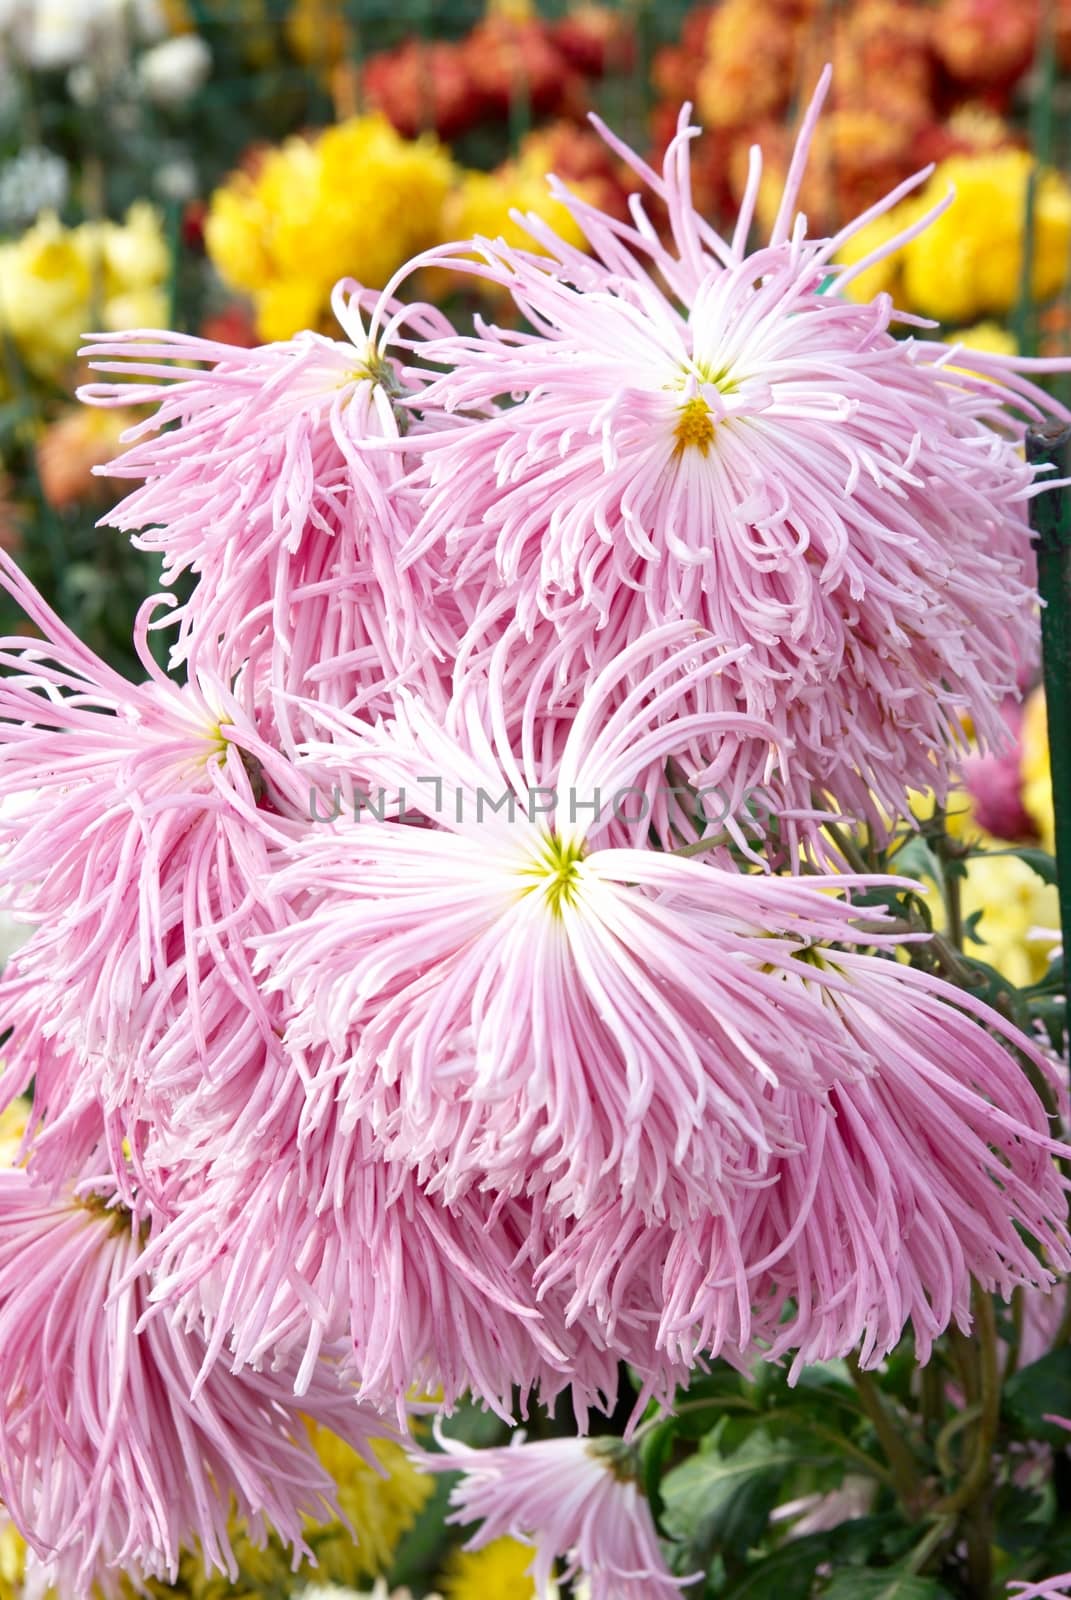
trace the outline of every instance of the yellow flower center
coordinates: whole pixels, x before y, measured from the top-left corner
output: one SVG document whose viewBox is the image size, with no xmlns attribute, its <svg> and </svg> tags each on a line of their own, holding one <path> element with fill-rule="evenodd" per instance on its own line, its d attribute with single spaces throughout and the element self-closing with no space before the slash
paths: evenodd
<svg viewBox="0 0 1071 1600">
<path fill-rule="evenodd" d="M 529 881 L 522 893 L 541 891 L 548 907 L 554 915 L 560 917 L 564 905 L 572 906 L 576 903 L 580 863 L 585 853 L 583 842 L 566 843 L 553 834 L 547 834 L 539 852 L 531 864 L 521 869 L 521 876 Z"/>
<path fill-rule="evenodd" d="M 679 407 L 679 417 L 674 431 L 677 442 L 675 454 L 680 455 L 687 449 L 693 447 L 698 448 L 702 455 L 706 456 L 714 439 L 715 425 L 710 407 L 705 399 L 697 395 Z"/>
</svg>

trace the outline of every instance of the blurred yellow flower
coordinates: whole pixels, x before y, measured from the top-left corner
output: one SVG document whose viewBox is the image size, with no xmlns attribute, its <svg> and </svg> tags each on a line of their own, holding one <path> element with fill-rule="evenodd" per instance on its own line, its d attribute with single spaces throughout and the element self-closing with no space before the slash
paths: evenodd
<svg viewBox="0 0 1071 1600">
<path fill-rule="evenodd" d="M 947 339 L 950 344 L 962 344 L 968 348 L 991 354 L 1004 355 L 1018 355 L 1018 343 L 1013 333 L 994 319 L 987 319 L 972 326 L 950 332 Z"/>
<path fill-rule="evenodd" d="M 961 880 L 960 895 L 963 922 L 981 912 L 975 935 L 981 943 L 968 939 L 965 953 L 992 966 L 1018 987 L 1033 983 L 1045 976 L 1059 923 L 1058 892 L 1017 856 L 1004 854 L 980 855 L 965 860 L 966 876 Z M 946 828 L 950 837 L 985 851 L 1006 851 L 1009 843 L 983 830 L 975 818 L 970 795 L 961 788 L 950 795 L 946 809 Z M 936 930 L 943 933 L 948 925 L 940 887 L 928 874 L 921 875 L 928 892 L 926 902 Z M 913 797 L 912 809 L 921 819 L 933 814 L 933 795 Z"/>
<path fill-rule="evenodd" d="M 1048 732 L 1044 691 L 1039 687 L 1032 692 L 1025 702 L 1021 727 L 1021 770 L 1023 781 L 1023 804 L 1034 822 L 1045 849 L 1051 853 L 1055 851 L 1054 814 L 1050 773 Z"/>
<path fill-rule="evenodd" d="M 167 297 L 163 286 L 169 270 L 169 258 L 160 216 L 152 206 L 140 201 L 131 207 L 122 223 L 95 220 L 67 229 L 54 213 L 44 213 L 19 239 L 0 245 L 0 330 L 12 340 L 20 358 L 31 372 L 42 378 L 55 378 L 71 362 L 84 334 L 94 328 L 116 329 L 160 325 L 167 317 Z"/>
<path fill-rule="evenodd" d="M 376 1440 L 371 1447 L 384 1471 L 380 1474 L 337 1437 L 324 1428 L 314 1429 L 313 1439 L 319 1459 L 338 1485 L 338 1503 L 357 1536 L 340 1522 L 318 1526 L 306 1535 L 318 1558 L 314 1582 L 354 1588 L 361 1578 L 385 1571 L 392 1561 L 399 1540 L 412 1524 L 434 1489 L 433 1478 L 416 1470 L 400 1446 L 389 1440 Z"/>
<path fill-rule="evenodd" d="M 18 240 L 0 246 L 0 330 L 12 339 L 22 360 L 38 376 L 51 376 L 71 358 L 87 325 L 87 312 L 93 287 L 91 258 L 78 231 L 65 229 L 54 214 L 46 213 Z"/>
<path fill-rule="evenodd" d="M 983 317 L 1006 314 L 1018 302 L 1023 264 L 1023 247 L 1028 184 L 1034 161 L 1026 150 L 1006 149 L 953 156 L 941 163 L 921 192 L 863 229 L 852 240 L 840 259 L 853 263 L 888 241 L 897 229 L 909 226 L 953 188 L 956 196 L 949 207 L 928 227 L 892 256 L 848 286 L 846 293 L 856 300 L 867 300 L 879 289 L 888 289 L 901 306 L 946 323 L 969 323 Z M 1036 300 L 1052 299 L 1066 284 L 1071 243 L 1071 189 L 1059 174 L 1045 170 L 1036 181 L 1032 292 Z"/>
<path fill-rule="evenodd" d="M 299 60 L 313 67 L 333 65 L 344 59 L 355 43 L 356 31 L 345 15 L 344 0 L 295 0 L 285 20 L 285 35 L 290 49 Z"/>
<path fill-rule="evenodd" d="M 855 265 L 897 236 L 903 225 L 899 219 L 900 207 L 893 212 L 879 217 L 856 232 L 846 241 L 837 258 L 843 265 Z M 848 297 L 860 303 L 867 303 L 883 292 L 891 294 L 895 300 L 898 296 L 900 272 L 899 252 L 885 257 L 861 272 L 844 290 Z"/>
<path fill-rule="evenodd" d="M 965 950 L 995 968 L 1017 987 L 1040 981 L 1046 973 L 1059 926 L 1058 894 L 1054 885 L 1046 885 L 1033 869 L 1014 855 L 989 856 L 971 857 L 960 895 L 964 920 L 981 910 L 982 915 L 976 931 L 982 945 L 968 942 Z M 983 847 L 1004 848 L 997 840 L 990 838 L 982 840 Z"/>
<path fill-rule="evenodd" d="M 0 1113 L 0 1168 L 11 1168 L 17 1160 L 20 1144 L 26 1129 L 30 1112 L 30 1103 L 22 1099 L 17 1099 Z M 4 1571 L 4 1548 L 0 1531 L 0 1578 Z M 0 1530 L 4 1528 L 2 1508 L 0 1508 Z"/>
<path fill-rule="evenodd" d="M 316 1565 L 304 1564 L 295 1575 L 290 1554 L 274 1533 L 263 1546 L 254 1544 L 242 1523 L 233 1519 L 228 1532 L 239 1568 L 237 1582 L 217 1570 L 207 1574 L 200 1552 L 183 1551 L 178 1582 L 172 1586 L 155 1579 L 146 1585 L 151 1596 L 181 1595 L 186 1600 L 276 1600 L 281 1595 L 299 1594 L 303 1589 L 353 1591 L 365 1580 L 389 1566 L 398 1543 L 432 1492 L 433 1479 L 416 1471 L 398 1444 L 377 1440 L 371 1448 L 385 1470 L 381 1475 L 332 1433 L 309 1424 L 317 1454 L 336 1482 L 340 1507 L 353 1525 L 349 1529 L 339 1522 L 306 1525 L 305 1536 L 316 1557 Z M 134 1600 L 135 1586 L 124 1580 L 124 1600 Z"/>
<path fill-rule="evenodd" d="M 467 170 L 449 196 L 443 211 L 442 238 L 449 240 L 465 240 L 477 236 L 504 241 L 512 248 L 541 253 L 540 247 L 524 227 L 511 216 L 511 212 L 533 213 L 547 223 L 558 236 L 576 249 L 587 250 L 587 241 L 569 209 L 551 195 L 546 179 L 556 164 L 549 139 L 538 131 L 527 136 L 516 155 L 490 172 Z M 432 300 L 458 289 L 457 275 L 436 269 L 423 274 L 423 290 Z M 469 286 L 495 300 L 500 294 L 497 286 L 481 278 L 466 279 Z M 599 200 L 593 189 L 582 180 L 571 180 L 568 188 L 582 198 Z"/>
<path fill-rule="evenodd" d="M 455 1549 L 450 1555 L 445 1573 L 439 1581 L 445 1600 L 528 1600 L 536 1594 L 535 1584 L 527 1572 L 535 1553 L 531 1546 L 509 1538 L 500 1538 L 489 1543 L 481 1549 L 470 1551 Z"/>
<path fill-rule="evenodd" d="M 254 172 L 238 171 L 212 196 L 204 235 L 209 254 L 225 283 L 252 295 L 260 337 L 271 340 L 285 338 L 305 327 L 317 327 L 327 320 L 331 289 L 340 278 L 351 276 L 370 288 L 380 288 L 407 258 L 441 237 L 441 211 L 455 173 L 447 151 L 432 136 L 403 140 L 380 114 L 352 118 L 311 139 L 294 138 L 264 154 Z"/>
<path fill-rule="evenodd" d="M 0 1506 L 0 1600 L 16 1600 L 21 1591 L 26 1551 L 25 1543 Z"/>
</svg>

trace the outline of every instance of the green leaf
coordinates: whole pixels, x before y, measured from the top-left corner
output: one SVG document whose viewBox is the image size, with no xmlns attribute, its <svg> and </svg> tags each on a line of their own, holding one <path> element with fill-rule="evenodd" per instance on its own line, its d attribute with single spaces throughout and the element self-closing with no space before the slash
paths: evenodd
<svg viewBox="0 0 1071 1600">
<path fill-rule="evenodd" d="M 894 869 L 897 874 L 916 879 L 930 879 L 938 886 L 942 880 L 942 869 L 938 856 L 925 836 L 921 832 L 911 835 L 894 854 Z"/>
<path fill-rule="evenodd" d="M 1015 1373 L 1005 1387 L 1003 1397 L 1003 1416 L 1019 1437 L 1042 1440 L 1056 1446 L 1067 1446 L 1071 1441 L 1071 1433 L 1057 1424 L 1044 1419 L 1051 1414 L 1071 1419 L 1071 1348 L 1065 1346 L 1051 1352 Z"/>
<path fill-rule="evenodd" d="M 788 1441 L 771 1439 L 762 1429 L 755 1429 L 736 1451 L 726 1455 L 716 1446 L 700 1452 L 665 1476 L 660 1487 L 664 1506 L 662 1521 L 668 1534 L 687 1547 L 690 1566 L 706 1568 L 714 1551 L 723 1549 L 743 1557 L 762 1535 L 786 1474 L 802 1462 L 799 1448 Z M 835 1459 L 823 1453 L 822 1461 Z"/>
<path fill-rule="evenodd" d="M 721 1600 L 810 1600 L 818 1565 L 847 1563 L 879 1555 L 898 1557 L 915 1532 L 905 1528 L 897 1513 L 883 1513 L 850 1519 L 831 1529 L 797 1538 L 787 1538 L 767 1557 L 751 1564 L 732 1586 L 724 1591 Z"/>
<path fill-rule="evenodd" d="M 647 1434 L 640 1444 L 640 1459 L 642 1478 L 642 1486 L 656 1523 L 661 1523 L 663 1511 L 661 1485 L 666 1465 L 672 1454 L 676 1437 L 674 1418 L 669 1418 Z"/>
<path fill-rule="evenodd" d="M 836 1573 L 831 1583 L 823 1592 L 823 1600 L 948 1600 L 949 1592 L 934 1579 L 893 1569 L 847 1568 Z"/>
<path fill-rule="evenodd" d="M 1046 1536 L 1048 1530 L 1045 1525 L 1045 1498 L 1039 1490 L 1010 1483 L 1000 1485 L 993 1499 L 994 1541 L 1000 1548 L 1012 1555 L 1020 1556 L 1032 1553 Z"/>
<path fill-rule="evenodd" d="M 740 1579 L 723 1591 L 722 1600 L 809 1600 L 818 1566 L 830 1559 L 833 1547 L 829 1532 L 786 1540 L 767 1557 L 750 1565 Z"/>
</svg>

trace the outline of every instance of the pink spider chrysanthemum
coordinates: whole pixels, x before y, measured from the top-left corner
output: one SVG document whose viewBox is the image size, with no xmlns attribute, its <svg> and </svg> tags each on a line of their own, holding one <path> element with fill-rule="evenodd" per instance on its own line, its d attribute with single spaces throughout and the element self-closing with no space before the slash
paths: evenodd
<svg viewBox="0 0 1071 1600">
<path fill-rule="evenodd" d="M 472 1449 L 436 1431 L 442 1454 L 421 1451 L 415 1458 L 425 1471 L 463 1473 L 450 1496 L 454 1523 L 482 1523 L 465 1548 L 476 1549 L 505 1534 L 536 1547 L 530 1571 L 540 1600 L 553 1596 L 556 1562 L 563 1563 L 562 1577 L 583 1579 L 591 1600 L 674 1600 L 697 1576 L 674 1577 L 666 1566 L 649 1505 L 636 1480 L 637 1465 L 632 1451 L 617 1438 L 562 1438 L 529 1443 L 518 1433 L 506 1448 Z"/>
<path fill-rule="evenodd" d="M 416 1166 L 434 1190 L 450 1200 L 477 1182 L 511 1193 L 542 1192 L 558 1212 L 580 1216 L 613 1194 L 651 1216 L 719 1205 L 739 1168 L 753 1178 L 753 1151 L 788 1153 L 776 1091 L 779 1084 L 818 1094 L 856 1068 L 834 1020 L 814 994 L 781 981 L 811 942 L 858 939 L 852 904 L 826 891 L 851 888 L 851 879 L 798 881 L 751 875 L 620 842 L 619 814 L 646 797 L 644 778 L 699 727 L 732 734 L 737 717 L 673 716 L 685 685 L 721 668 L 713 642 L 678 624 L 626 651 L 597 681 L 562 745 L 547 761 L 536 693 L 528 709 L 523 753 L 515 758 L 491 699 L 491 729 L 483 729 L 486 701 L 461 699 L 446 730 L 417 704 L 401 701 L 395 721 L 376 733 L 352 726 L 351 768 L 396 794 L 429 825 L 343 818 L 296 840 L 272 890 L 293 903 L 289 925 L 258 940 L 257 970 L 290 1007 L 287 1043 L 296 1052 L 328 1046 L 347 1067 L 343 1091 L 347 1117 L 367 1117 L 387 1156 Z M 637 686 L 611 711 L 618 685 L 635 669 Z M 335 718 L 332 756 L 346 760 L 342 722 Z"/>
<path fill-rule="evenodd" d="M 23 1171 L 0 1171 L 0 1499 L 65 1595 L 86 1596 L 103 1570 L 176 1580 L 180 1550 L 197 1542 L 207 1569 L 237 1574 L 227 1530 L 232 1512 L 244 1518 L 254 1540 L 264 1540 L 270 1525 L 298 1553 L 309 1554 L 303 1520 L 332 1514 L 334 1487 L 313 1451 L 305 1418 L 325 1424 L 362 1452 L 372 1438 L 391 1431 L 381 1417 L 362 1407 L 326 1358 L 296 1402 L 293 1371 L 283 1362 L 259 1371 L 213 1372 L 192 1398 L 205 1344 L 197 1329 L 158 1315 L 142 1320 L 148 1306 L 148 1285 L 138 1270 L 142 1227 L 133 1215 L 108 1205 L 109 1179 L 85 1181 L 55 1200 Z"/>
<path fill-rule="evenodd" d="M 87 385 L 79 396 L 93 405 L 153 405 L 154 416 L 128 430 L 126 452 L 105 469 L 114 478 L 143 480 L 106 518 L 111 525 L 133 533 L 136 546 L 161 553 L 165 583 L 189 572 L 198 578 L 191 601 L 172 616 L 181 626 L 174 658 L 192 663 L 206 650 L 215 667 L 254 675 L 287 744 L 292 741 L 290 695 L 298 693 L 345 705 L 358 695 L 374 701 L 386 682 L 407 671 L 430 694 L 452 655 L 461 620 L 448 588 L 434 599 L 425 572 L 401 568 L 398 559 L 416 514 L 399 485 L 405 467 L 399 457 L 374 446 L 402 439 L 410 415 L 400 410 L 397 365 L 383 354 L 390 331 L 366 333 L 361 316 L 362 292 L 348 279 L 336 287 L 332 304 L 346 341 L 309 333 L 250 351 L 169 332 L 96 335 L 84 353 L 96 371 L 121 375 L 121 381 Z M 398 315 L 417 331 L 442 335 L 446 321 L 429 307 L 411 307 Z M 381 302 L 378 314 L 389 319 L 391 308 Z"/>
<path fill-rule="evenodd" d="M 617 1207 L 563 1233 L 539 1263 L 537 1287 L 569 1294 L 569 1314 L 594 1313 L 608 1340 L 643 1307 L 658 1309 L 654 1345 L 688 1368 L 710 1355 L 793 1357 L 793 1376 L 807 1363 L 842 1358 L 856 1350 L 867 1367 L 889 1355 L 910 1322 L 920 1360 L 927 1361 L 934 1338 L 952 1323 L 970 1327 L 972 1281 L 1007 1298 L 1015 1287 L 1047 1286 L 1071 1264 L 1064 1184 L 1054 1158 L 1065 1148 L 1052 1142 L 1046 1110 L 1009 1047 L 1025 1050 L 1043 1072 L 1038 1053 L 997 1015 L 941 980 L 889 960 L 843 950 L 809 951 L 785 983 L 808 985 L 807 965 L 817 960 L 827 973 L 820 1000 L 843 1028 L 842 1048 L 855 1052 L 858 1077 L 832 1085 L 825 1100 L 788 1091 L 778 1097 L 790 1116 L 797 1144 L 793 1153 L 754 1169 L 764 1181 L 739 1185 L 730 1207 L 671 1226 L 645 1227 Z"/>
<path fill-rule="evenodd" d="M 291 1362 L 299 1395 L 315 1371 L 320 1347 L 345 1350 L 345 1366 L 362 1401 L 403 1414 L 412 1388 L 438 1393 L 447 1408 L 468 1390 L 504 1418 L 512 1417 L 517 1393 L 524 1411 L 533 1390 L 547 1403 L 569 1388 L 576 1413 L 613 1403 L 619 1354 L 590 1326 L 567 1323 L 559 1296 L 536 1297 L 532 1284 L 534 1220 L 522 1207 L 471 1193 L 449 1208 L 426 1194 L 413 1173 L 375 1157 L 363 1127 L 343 1135 L 336 1108 L 316 1132 L 304 1138 L 296 1127 L 275 1127 L 262 1150 L 235 1150 L 205 1184 L 180 1200 L 146 1253 L 153 1277 L 153 1299 L 171 1314 L 193 1311 L 211 1330 L 204 1349 L 205 1372 L 222 1365 L 239 1370 L 281 1357 Z M 682 1367 L 657 1391 L 668 1400 Z M 325 1099 L 338 1087 L 328 1078 Z"/>
<path fill-rule="evenodd" d="M 0 819 L 0 895 L 34 926 L 34 933 L 9 964 L 3 978 L 5 1022 L 17 1025 L 17 1039 L 7 1052 L 9 1074 L 22 1073 L 19 1093 L 34 1073 L 38 1027 L 77 1070 L 92 1060 L 114 1105 L 130 1100 L 134 1084 L 157 1072 L 161 1104 L 174 1103 L 182 1074 L 189 1090 L 212 1068 L 236 1074 L 250 1034 L 270 1043 L 277 1035 L 250 975 L 245 939 L 278 923 L 267 889 L 270 853 L 302 826 L 309 783 L 261 735 L 246 683 L 228 683 L 206 666 L 180 686 L 159 672 L 146 645 L 144 615 L 136 636 L 147 680 L 134 686 L 83 647 L 0 551 L 0 578 L 45 638 L 0 640 L 0 745 L 4 754 L 0 795 L 35 790 L 34 804 Z"/>
<path fill-rule="evenodd" d="M 806 806 L 815 790 L 880 827 L 913 788 L 945 788 L 967 711 L 983 744 L 1005 739 L 999 704 L 1036 644 L 1027 507 L 1040 482 L 1019 451 L 1027 420 L 1066 412 L 1023 375 L 1051 364 L 959 355 L 953 346 L 892 335 L 898 317 L 888 296 L 853 305 L 839 291 L 863 268 L 835 264 L 843 241 L 913 187 L 910 182 L 831 240 L 810 240 L 792 209 L 826 84 L 824 79 L 804 124 L 770 242 L 748 253 L 761 165 L 757 151 L 733 240 L 721 240 L 692 209 L 687 148 L 696 131 L 683 120 L 660 177 L 606 134 L 668 209 L 673 243 L 663 245 L 635 201 L 631 226 L 604 216 L 560 186 L 554 192 L 588 236 L 593 253 L 583 257 L 533 217 L 526 221 L 542 255 L 480 238 L 420 258 L 486 277 L 508 292 L 535 332 L 492 326 L 410 345 L 423 416 L 442 410 L 442 424 L 413 443 L 423 457 L 414 478 L 425 508 L 408 550 L 415 565 L 438 549 L 465 582 L 484 587 L 469 633 L 478 636 L 507 593 L 521 631 L 548 617 L 569 650 L 573 673 L 597 669 L 653 626 L 693 617 L 727 647 L 747 642 L 750 651 L 708 686 L 713 703 L 772 722 L 791 761 L 785 803 Z"/>
</svg>

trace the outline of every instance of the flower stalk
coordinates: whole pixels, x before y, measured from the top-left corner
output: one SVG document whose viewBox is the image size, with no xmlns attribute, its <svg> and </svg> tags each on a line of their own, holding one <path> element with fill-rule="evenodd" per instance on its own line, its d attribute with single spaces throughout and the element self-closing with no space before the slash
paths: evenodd
<svg viewBox="0 0 1071 1600">
<path fill-rule="evenodd" d="M 1071 492 L 1059 484 L 1034 498 L 1030 512 L 1038 562 L 1038 586 L 1044 605 L 1042 616 L 1042 645 L 1055 829 L 1055 848 L 1063 949 L 1065 1013 L 1063 1035 L 1066 1044 L 1071 1007 L 1067 1004 L 1071 989 L 1067 951 L 1071 928 L 1071 725 L 1067 713 L 1071 698 Z M 1026 444 L 1028 460 L 1033 464 L 1052 467 L 1055 479 L 1066 474 L 1071 427 L 1054 421 L 1028 433 Z"/>
</svg>

